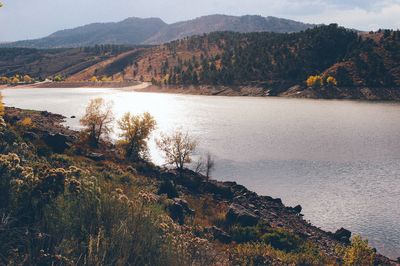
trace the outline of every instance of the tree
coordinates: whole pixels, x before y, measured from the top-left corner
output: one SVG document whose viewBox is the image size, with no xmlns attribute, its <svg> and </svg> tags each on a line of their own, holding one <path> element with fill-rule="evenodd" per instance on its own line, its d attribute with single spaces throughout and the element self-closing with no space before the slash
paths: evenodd
<svg viewBox="0 0 400 266">
<path fill-rule="evenodd" d="M 352 240 L 351 245 L 348 247 L 344 249 L 343 264 L 344 265 L 348 266 L 363 265 L 374 265 L 374 261 L 376 253 L 375 252 L 370 246 L 369 248 L 368 242 L 367 240 L 363 240 L 360 236 L 355 236 Z"/>
<path fill-rule="evenodd" d="M 212 153 L 207 153 L 205 164 L 205 174 L 208 180 L 208 177 L 209 179 L 211 173 L 215 168 L 215 163 L 214 159 L 211 154 Z"/>
<path fill-rule="evenodd" d="M 126 113 L 118 122 L 119 129 L 121 130 L 120 137 L 121 138 L 118 142 L 117 145 L 123 149 L 124 155 L 126 159 L 136 161 L 142 159 L 144 160 L 148 158 L 148 147 L 147 142 L 151 134 L 156 126 L 156 120 L 148 113 L 146 112 L 141 115 L 131 115 L 130 113 Z"/>
<path fill-rule="evenodd" d="M 80 121 L 81 125 L 85 127 L 83 131 L 86 135 L 88 137 L 89 145 L 94 148 L 97 148 L 102 138 L 108 138 L 110 134 L 113 130 L 112 126 L 114 121 L 114 115 L 112 110 L 113 104 L 112 102 L 107 102 L 102 98 L 97 98 L 90 101 L 89 105 L 87 106 L 85 115 Z"/>
<path fill-rule="evenodd" d="M 191 156 L 197 148 L 198 142 L 191 137 L 188 132 L 184 133 L 178 130 L 169 135 L 163 134 L 162 133 L 160 138 L 155 141 L 158 147 L 164 154 L 167 164 L 175 165 L 178 170 L 183 171 L 185 164 L 192 162 Z"/>
<path fill-rule="evenodd" d="M 56 82 L 60 82 L 64 80 L 64 78 L 60 75 L 56 75 L 53 80 Z"/>
<path fill-rule="evenodd" d="M 326 84 L 331 87 L 337 86 L 338 82 L 337 81 L 334 77 L 330 76 L 326 79 Z"/>
<path fill-rule="evenodd" d="M 7 77 L 4 76 L 0 78 L 0 83 L 3 84 L 8 84 L 10 81 L 11 80 Z"/>
<path fill-rule="evenodd" d="M 4 105 L 2 99 L 3 101 L 3 97 L 0 91 L 0 116 L 3 116 L 4 114 L 4 109 L 5 111 Z"/>
<path fill-rule="evenodd" d="M 33 79 L 28 75 L 25 75 L 23 78 L 24 83 L 32 83 Z"/>
<path fill-rule="evenodd" d="M 310 76 L 306 81 L 307 86 L 310 87 L 320 87 L 324 85 L 324 82 L 322 77 L 318 75 L 314 75 L 316 76 Z"/>
</svg>

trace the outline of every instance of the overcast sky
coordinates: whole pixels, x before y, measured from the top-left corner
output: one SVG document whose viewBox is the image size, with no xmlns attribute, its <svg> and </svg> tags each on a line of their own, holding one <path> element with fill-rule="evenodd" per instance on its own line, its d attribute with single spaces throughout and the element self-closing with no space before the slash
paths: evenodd
<svg viewBox="0 0 400 266">
<path fill-rule="evenodd" d="M 0 10 L 0 42 L 43 37 L 57 30 L 79 26 L 94 22 L 106 22 L 123 20 L 128 17 L 159 17 L 168 23 L 189 19 L 205 15 L 215 14 L 242 15 L 246 14 L 282 17 L 310 23 L 330 23 L 334 22 L 347 27 L 363 30 L 375 30 L 381 28 L 400 29 L 400 0 L 0 0 L 5 5 Z"/>
</svg>

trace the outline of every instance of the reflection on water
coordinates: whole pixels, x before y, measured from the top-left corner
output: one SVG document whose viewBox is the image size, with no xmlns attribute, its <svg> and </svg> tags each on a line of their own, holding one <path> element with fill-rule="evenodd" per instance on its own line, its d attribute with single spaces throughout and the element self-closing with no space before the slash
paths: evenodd
<svg viewBox="0 0 400 266">
<path fill-rule="evenodd" d="M 200 151 L 209 151 L 216 156 L 217 168 L 214 174 L 218 179 L 238 181 L 258 193 L 282 198 L 287 205 L 302 204 L 306 218 L 316 225 L 328 230 L 334 230 L 342 226 L 369 238 L 370 242 L 381 252 L 394 258 L 400 255 L 400 103 L 376 103 L 341 101 L 326 101 L 266 98 L 212 97 L 131 92 L 106 89 L 21 89 L 3 91 L 7 105 L 30 109 L 45 110 L 62 114 L 68 117 L 75 115 L 77 119 L 67 119 L 67 124 L 73 128 L 79 128 L 79 118 L 83 113 L 89 100 L 96 97 L 102 97 L 114 101 L 116 117 L 120 117 L 126 112 L 138 113 L 148 111 L 158 120 L 158 131 L 169 131 L 179 127 L 187 129 L 201 141 Z M 153 159 L 156 163 L 163 163 L 152 142 L 150 146 Z"/>
</svg>

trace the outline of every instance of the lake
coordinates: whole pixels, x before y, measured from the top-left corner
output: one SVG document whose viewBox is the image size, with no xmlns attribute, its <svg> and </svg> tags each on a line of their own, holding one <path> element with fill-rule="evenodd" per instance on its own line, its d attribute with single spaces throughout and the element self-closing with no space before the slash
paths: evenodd
<svg viewBox="0 0 400 266">
<path fill-rule="evenodd" d="M 157 136 L 160 131 L 167 132 L 177 128 L 187 130 L 200 140 L 199 153 L 211 152 L 216 157 L 216 169 L 212 175 L 215 179 L 237 181 L 260 194 L 281 198 L 287 206 L 302 205 L 305 218 L 323 229 L 332 231 L 344 227 L 369 239 L 370 243 L 382 253 L 393 258 L 400 257 L 400 103 L 389 103 L 268 98 L 198 96 L 133 92 L 110 89 L 79 88 L 75 89 L 3 89 L 5 105 L 37 110 L 45 110 L 67 116 L 76 115 L 76 119 L 67 118 L 66 125 L 79 130 L 79 121 L 89 100 L 98 97 L 114 101 L 114 110 L 118 118 L 128 111 L 133 113 L 150 112 L 158 122 Z M 159 165 L 163 162 L 152 141 L 150 146 L 153 161 Z"/>
</svg>

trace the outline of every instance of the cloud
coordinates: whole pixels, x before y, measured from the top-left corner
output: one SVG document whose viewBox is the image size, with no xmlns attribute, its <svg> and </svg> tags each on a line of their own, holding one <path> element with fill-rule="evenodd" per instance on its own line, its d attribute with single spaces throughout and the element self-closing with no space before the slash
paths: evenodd
<svg viewBox="0 0 400 266">
<path fill-rule="evenodd" d="M 352 3 L 355 5 L 349 5 L 344 8 L 342 6 L 338 6 L 336 2 L 342 2 L 340 1 L 324 1 L 333 3 L 327 3 L 327 4 L 319 13 L 309 14 L 300 14 L 293 17 L 300 20 L 312 23 L 338 23 L 346 27 L 369 31 L 370 30 L 377 30 L 382 28 L 400 29 L 400 21 L 398 17 L 400 13 L 400 1 L 380 1 L 376 3 L 378 1 L 367 1 L 362 5 L 357 6 L 356 3 Z M 350 2 L 359 2 L 357 1 L 348 1 Z"/>
</svg>

